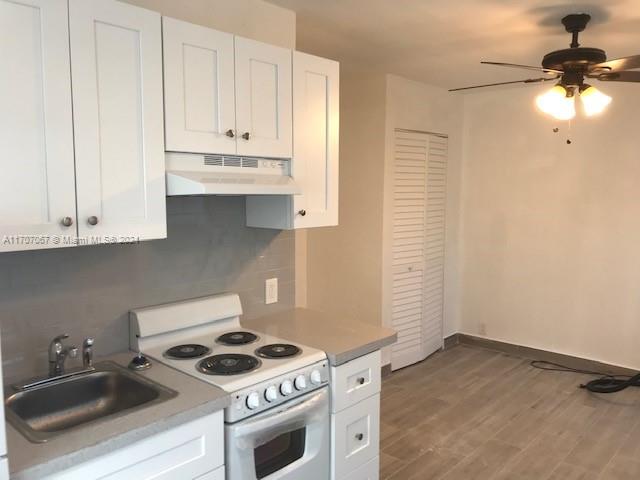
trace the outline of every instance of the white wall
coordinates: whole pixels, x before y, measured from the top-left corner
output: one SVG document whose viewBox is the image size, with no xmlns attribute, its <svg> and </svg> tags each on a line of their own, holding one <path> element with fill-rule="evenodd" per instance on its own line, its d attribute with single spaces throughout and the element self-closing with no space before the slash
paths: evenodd
<svg viewBox="0 0 640 480">
<path fill-rule="evenodd" d="M 163 15 L 258 40 L 287 48 L 295 48 L 296 36 L 296 12 L 259 0 L 122 0 L 129 3 L 159 12 Z"/>
<path fill-rule="evenodd" d="M 463 96 L 452 94 L 444 89 L 393 75 L 387 75 L 386 116 L 385 206 L 384 238 L 385 244 L 385 252 L 383 282 L 386 282 L 383 317 L 385 324 L 390 326 L 391 318 L 391 261 L 393 181 L 394 131 L 399 128 L 449 135 L 449 152 L 447 176 L 445 267 L 444 333 L 446 337 L 459 331 L 460 326 L 459 245 L 459 237 L 463 123 Z"/>
<path fill-rule="evenodd" d="M 640 369 L 640 156 L 640 96 L 635 85 L 602 84 L 597 85 L 615 98 L 604 116 L 590 119 L 579 117 L 571 128 L 572 145 L 566 145 L 567 125 L 561 124 L 559 133 L 553 133 L 554 122 L 535 111 L 532 104 L 539 87 L 477 93 L 465 96 L 465 130 L 463 192 L 463 277 L 462 332 Z"/>
<path fill-rule="evenodd" d="M 376 325 L 381 325 L 382 222 L 385 137 L 385 75 L 353 69 L 341 64 L 340 82 L 340 179 L 339 226 L 309 229 L 307 233 L 308 241 L 307 260 L 307 303 L 310 308 L 318 309 L 337 315 Z"/>
</svg>

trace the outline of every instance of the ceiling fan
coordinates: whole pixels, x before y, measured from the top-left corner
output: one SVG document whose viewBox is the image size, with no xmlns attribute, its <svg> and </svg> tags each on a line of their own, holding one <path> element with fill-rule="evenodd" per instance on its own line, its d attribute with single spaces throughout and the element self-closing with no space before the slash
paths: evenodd
<svg viewBox="0 0 640 480">
<path fill-rule="evenodd" d="M 542 67 L 506 63 L 481 61 L 483 64 L 517 68 L 542 72 L 547 76 L 536 78 L 451 89 L 450 91 L 459 91 L 486 87 L 521 83 L 525 84 L 538 83 L 560 80 L 553 88 L 535 99 L 538 108 L 559 120 L 569 120 L 575 117 L 575 97 L 580 96 L 586 116 L 594 115 L 603 111 L 611 101 L 611 98 L 585 82 L 585 79 L 594 79 L 605 82 L 633 82 L 640 83 L 640 71 L 629 71 L 640 68 L 640 55 L 608 60 L 604 50 L 597 48 L 581 47 L 578 41 L 579 33 L 585 29 L 592 16 L 584 13 L 566 15 L 561 21 L 568 32 L 572 34 L 572 41 L 569 48 L 550 52 L 542 58 Z"/>
</svg>

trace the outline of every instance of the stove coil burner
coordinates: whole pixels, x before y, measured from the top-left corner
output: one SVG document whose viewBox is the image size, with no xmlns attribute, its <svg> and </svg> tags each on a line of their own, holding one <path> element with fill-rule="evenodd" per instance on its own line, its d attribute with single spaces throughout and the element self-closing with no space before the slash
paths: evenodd
<svg viewBox="0 0 640 480">
<path fill-rule="evenodd" d="M 213 375 L 235 375 L 245 373 L 253 370 L 257 368 L 261 365 L 261 361 L 253 356 L 242 354 L 222 354 L 210 356 L 198 362 L 197 369 L 204 374 Z"/>
<path fill-rule="evenodd" d="M 205 346 L 197 344 L 185 344 L 183 345 L 178 345 L 170 348 L 166 351 L 164 355 L 169 358 L 176 359 L 191 359 L 201 357 L 209 353 L 210 349 Z"/>
<path fill-rule="evenodd" d="M 243 345 L 248 344 L 254 342 L 258 339 L 257 335 L 249 332 L 241 331 L 237 331 L 233 332 L 230 332 L 222 335 L 217 338 L 216 341 L 221 344 L 228 345 Z"/>
<path fill-rule="evenodd" d="M 275 359 L 280 358 L 286 358 L 291 357 L 297 355 L 301 352 L 300 348 L 294 345 L 288 344 L 272 344 L 263 346 L 256 350 L 256 355 L 263 358 L 271 358 Z"/>
</svg>

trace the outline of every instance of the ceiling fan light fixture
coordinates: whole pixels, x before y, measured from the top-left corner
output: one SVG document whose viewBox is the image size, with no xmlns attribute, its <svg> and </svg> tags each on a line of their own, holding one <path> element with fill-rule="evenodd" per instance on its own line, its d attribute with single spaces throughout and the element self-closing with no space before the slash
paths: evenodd
<svg viewBox="0 0 640 480">
<path fill-rule="evenodd" d="M 585 84 L 583 89 L 580 92 L 580 96 L 584 110 L 584 113 L 588 116 L 593 116 L 602 113 L 611 102 L 612 98 L 594 87 Z"/>
<path fill-rule="evenodd" d="M 570 120 L 574 118 L 576 114 L 575 103 L 575 99 L 571 92 L 567 88 L 562 85 L 558 84 L 548 91 L 540 95 L 536 99 L 536 105 L 541 111 L 552 116 L 558 120 Z"/>
</svg>

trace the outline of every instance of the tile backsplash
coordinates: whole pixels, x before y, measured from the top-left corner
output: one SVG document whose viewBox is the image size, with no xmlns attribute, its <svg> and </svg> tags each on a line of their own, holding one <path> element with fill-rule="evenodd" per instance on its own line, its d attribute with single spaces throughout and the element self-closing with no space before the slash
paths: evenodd
<svg viewBox="0 0 640 480">
<path fill-rule="evenodd" d="M 245 197 L 171 197 L 167 202 L 168 238 L 129 245 L 94 246 L 0 254 L 0 321 L 2 336 L 2 356 L 5 380 L 10 382 L 46 372 L 48 342 L 57 334 L 70 333 L 69 344 L 80 346 L 84 337 L 94 336 L 96 355 L 107 354 L 128 349 L 128 311 L 132 308 L 227 291 L 240 293 L 246 318 L 293 306 L 295 292 L 294 279 L 294 236 L 292 232 L 247 228 L 245 224 Z M 271 305 L 264 305 L 264 280 L 272 277 L 279 278 L 279 302 Z M 69 366 L 80 359 L 69 359 Z"/>
</svg>

